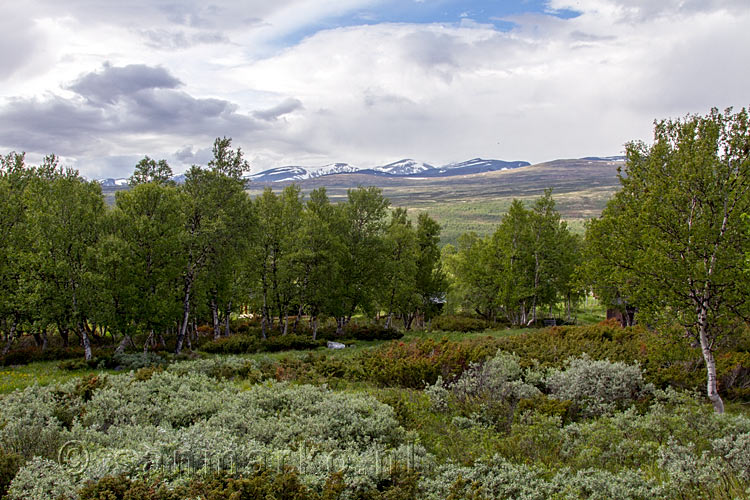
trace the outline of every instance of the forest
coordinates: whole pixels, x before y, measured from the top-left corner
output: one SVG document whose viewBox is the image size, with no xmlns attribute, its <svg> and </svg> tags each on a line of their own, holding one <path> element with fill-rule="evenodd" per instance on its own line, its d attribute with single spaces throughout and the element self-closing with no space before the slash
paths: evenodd
<svg viewBox="0 0 750 500">
<path fill-rule="evenodd" d="M 249 168 L 242 151 L 227 137 L 217 138 L 207 166 L 193 166 L 178 186 L 166 161 L 144 157 L 111 207 L 106 204 L 101 187 L 49 156 L 39 165 L 28 165 L 22 152 L 0 157 L 0 326 L 3 336 L 0 408 L 0 498 L 69 499 L 400 499 L 747 498 L 750 493 L 750 328 L 746 322 L 750 311 L 750 123 L 746 109 L 656 122 L 653 143 L 628 142 L 618 191 L 600 216 L 587 223 L 584 237 L 571 231 L 556 209 L 551 188 L 529 206 L 515 200 L 490 235 L 463 234 L 455 245 L 440 246 L 440 225 L 428 215 L 392 206 L 377 187 L 351 188 L 345 202 L 331 203 L 322 187 L 303 197 L 297 185 L 248 197 L 242 173 Z M 621 314 L 624 322 L 589 320 L 581 305 L 590 301 Z M 326 349 L 329 340 L 347 347 Z"/>
</svg>

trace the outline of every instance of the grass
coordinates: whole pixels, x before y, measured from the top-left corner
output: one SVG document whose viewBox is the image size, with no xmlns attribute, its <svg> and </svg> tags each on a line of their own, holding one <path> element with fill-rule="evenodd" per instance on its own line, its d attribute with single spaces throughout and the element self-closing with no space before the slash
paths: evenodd
<svg viewBox="0 0 750 500">
<path fill-rule="evenodd" d="M 23 389 L 28 386 L 36 384 L 42 386 L 57 383 L 61 383 L 84 376 L 100 373 L 117 373 L 112 370 L 64 370 L 59 368 L 59 361 L 46 361 L 32 363 L 25 365 L 9 367 L 3 367 L 0 371 L 0 394 L 4 394 L 12 392 L 17 389 Z"/>
</svg>

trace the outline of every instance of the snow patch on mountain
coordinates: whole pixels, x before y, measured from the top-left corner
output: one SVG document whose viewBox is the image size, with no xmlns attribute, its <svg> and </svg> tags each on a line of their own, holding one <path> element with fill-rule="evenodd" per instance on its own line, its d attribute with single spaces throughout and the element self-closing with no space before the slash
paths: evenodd
<svg viewBox="0 0 750 500">
<path fill-rule="evenodd" d="M 374 171 L 386 173 L 391 175 L 404 176 L 414 175 L 422 173 L 426 171 L 435 169 L 435 167 L 429 164 L 421 162 L 418 162 L 412 159 L 404 159 L 386 165 L 373 168 Z"/>
</svg>

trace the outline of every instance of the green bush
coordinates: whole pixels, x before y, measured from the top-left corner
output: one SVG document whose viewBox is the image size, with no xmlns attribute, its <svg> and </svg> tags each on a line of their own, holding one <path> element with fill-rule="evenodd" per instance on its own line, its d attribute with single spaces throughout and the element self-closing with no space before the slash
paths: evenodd
<svg viewBox="0 0 750 500">
<path fill-rule="evenodd" d="M 430 325 L 432 330 L 437 331 L 441 331 L 464 332 L 462 333 L 483 331 L 489 328 L 497 328 L 507 326 L 507 323 L 492 323 L 483 319 L 471 317 L 454 315 L 443 315 L 433 318 Z"/>
<path fill-rule="evenodd" d="M 471 363 L 485 359 L 497 351 L 497 340 L 489 337 L 485 339 L 474 339 L 464 342 L 453 342 L 445 340 L 438 342 L 428 339 L 418 339 L 408 343 L 394 341 L 369 351 L 362 353 L 355 359 L 356 363 L 351 368 L 353 377 L 374 382 L 384 386 L 400 386 L 420 389 L 435 383 L 440 376 L 447 381 L 451 381 L 462 373 Z"/>
<path fill-rule="evenodd" d="M 652 388 L 646 385 L 643 378 L 640 366 L 605 360 L 593 360 L 586 354 L 580 357 L 568 359 L 564 370 L 555 370 L 546 378 L 546 384 L 552 396 L 557 399 L 571 401 L 576 405 L 578 410 L 585 416 L 597 416 L 627 407 L 638 399 L 651 392 Z"/>
<path fill-rule="evenodd" d="M 49 347 L 43 351 L 40 347 L 31 346 L 24 346 L 12 350 L 4 356 L 0 357 L 0 366 L 22 365 L 42 361 L 53 361 L 80 358 L 84 358 L 84 352 L 82 348 L 76 347 L 70 347 L 66 348 L 58 347 Z"/>
<path fill-rule="evenodd" d="M 325 345 L 325 340 L 322 339 L 314 340 L 310 337 L 299 335 L 288 334 L 281 336 L 273 336 L 261 341 L 259 346 L 258 351 L 263 352 L 275 352 L 289 350 L 308 350 L 317 348 Z"/>
<path fill-rule="evenodd" d="M 345 340 L 359 340 L 363 341 L 384 340 L 397 340 L 403 338 L 403 333 L 394 328 L 386 328 L 385 326 L 377 324 L 360 324 L 352 322 L 345 327 L 343 334 L 337 334 L 335 328 L 330 327 L 318 330 L 318 339 L 338 341 Z"/>
<path fill-rule="evenodd" d="M 257 352 L 259 349 L 259 340 L 255 337 L 242 334 L 237 334 L 229 337 L 224 337 L 204 343 L 200 346 L 200 350 L 207 353 L 220 354 L 240 354 Z"/>
<path fill-rule="evenodd" d="M 11 452 L 7 452 L 0 447 L 0 499 L 4 497 L 5 494 L 7 494 L 10 483 L 24 463 L 23 457 L 17 454 Z"/>
</svg>

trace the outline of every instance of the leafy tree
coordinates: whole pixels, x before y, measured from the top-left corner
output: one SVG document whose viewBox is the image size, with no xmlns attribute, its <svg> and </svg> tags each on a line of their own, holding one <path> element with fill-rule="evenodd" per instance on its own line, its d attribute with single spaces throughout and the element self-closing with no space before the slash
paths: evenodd
<svg viewBox="0 0 750 500">
<path fill-rule="evenodd" d="M 48 170 L 53 173 L 51 178 L 36 177 L 27 189 L 28 203 L 29 240 L 33 254 L 32 268 L 36 271 L 32 277 L 37 307 L 43 320 L 57 323 L 60 330 L 75 329 L 81 339 L 86 359 L 91 359 L 90 326 L 88 320 L 96 306 L 92 267 L 93 252 L 100 235 L 105 207 L 99 183 L 85 181 L 75 170 Z"/>
<path fill-rule="evenodd" d="M 21 334 L 22 321 L 28 321 L 30 314 L 27 274 L 29 270 L 27 264 L 28 243 L 27 232 L 27 213 L 24 192 L 31 177 L 35 174 L 34 170 L 25 166 L 25 155 L 12 152 L 0 158 L 0 319 L 5 341 L 1 353 L 6 354 L 14 342 Z"/>
<path fill-rule="evenodd" d="M 171 183 L 172 171 L 167 162 L 163 159 L 157 161 L 146 156 L 136 164 L 135 171 L 129 179 L 129 185 L 134 186 L 145 183 L 151 183 L 166 184 Z"/>
<path fill-rule="evenodd" d="M 733 114 L 731 110 L 721 113 L 714 108 L 707 116 L 688 116 L 681 120 L 663 120 L 655 124 L 653 145 L 633 142 L 626 145 L 626 166 L 620 177 L 622 188 L 608 204 L 600 219 L 591 222 L 586 238 L 602 268 L 609 270 L 608 277 L 639 310 L 638 314 L 652 324 L 678 323 L 700 346 L 707 372 L 707 394 L 717 412 L 723 412 L 723 402 L 718 392 L 714 354 L 733 319 L 747 317 L 750 293 L 748 283 L 740 274 L 750 239 L 742 223 L 741 214 L 750 211 L 750 134 L 747 109 Z"/>
<path fill-rule="evenodd" d="M 241 179 L 244 172 L 250 170 L 250 165 L 244 158 L 240 147 L 235 150 L 231 148 L 232 139 L 225 137 L 215 139 L 212 150 L 213 152 L 213 157 L 208 163 L 208 167 L 212 170 L 237 180 Z"/>
<path fill-rule="evenodd" d="M 382 284 L 384 257 L 382 242 L 389 202 L 382 196 L 382 190 L 376 187 L 360 188 L 348 190 L 347 202 L 338 206 L 341 213 L 341 227 L 336 231 L 340 235 L 342 253 L 339 257 L 341 273 L 338 285 L 332 292 L 332 299 L 329 304 L 331 315 L 337 318 L 337 331 L 341 334 L 345 325 L 359 308 L 364 312 L 372 312 L 376 297 L 376 288 Z"/>
<path fill-rule="evenodd" d="M 392 324 L 393 313 L 398 310 L 405 319 L 405 327 L 409 329 L 414 312 L 418 306 L 418 297 L 416 288 L 417 258 L 418 245 L 416 232 L 407 217 L 406 209 L 396 207 L 391 214 L 391 220 L 385 231 L 383 246 L 385 259 L 383 280 L 379 290 L 382 295 L 380 303 L 387 313 L 386 327 L 390 328 Z"/>
<path fill-rule="evenodd" d="M 442 304 L 445 300 L 448 287 L 448 282 L 442 266 L 440 249 L 439 248 L 441 226 L 425 212 L 418 214 L 416 232 L 418 246 L 417 250 L 415 284 L 419 302 L 419 308 L 425 321 L 428 321 L 438 313 Z"/>
<path fill-rule="evenodd" d="M 341 268 L 336 256 L 342 253 L 340 240 L 334 236 L 338 221 L 337 217 L 339 213 L 331 204 L 327 196 L 325 188 L 319 188 L 311 192 L 303 213 L 298 242 L 292 257 L 298 270 L 299 290 L 298 302 L 301 308 L 306 308 L 311 318 L 313 338 L 317 337 L 318 320 L 320 315 L 330 310 L 329 304 L 338 279 L 341 275 Z"/>
<path fill-rule="evenodd" d="M 185 200 L 176 187 L 155 182 L 135 185 L 131 190 L 117 193 L 115 206 L 110 214 L 110 236 L 101 241 L 101 274 L 107 277 L 108 300 L 102 300 L 112 316 L 111 322 L 128 335 L 136 331 L 149 332 L 149 337 L 143 349 L 153 340 L 155 331 L 161 333 L 179 316 L 179 302 L 177 294 L 181 273 L 185 265 L 183 247 L 186 239 L 183 206 Z"/>
</svg>

